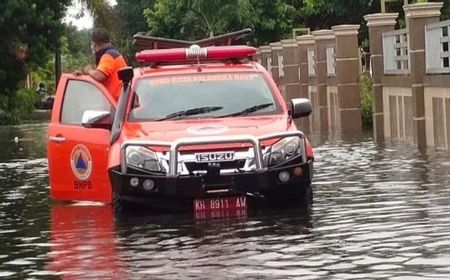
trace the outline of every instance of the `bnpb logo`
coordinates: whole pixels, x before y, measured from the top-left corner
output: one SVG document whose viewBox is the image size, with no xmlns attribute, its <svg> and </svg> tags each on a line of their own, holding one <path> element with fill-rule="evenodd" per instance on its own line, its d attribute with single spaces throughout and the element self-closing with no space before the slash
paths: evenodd
<svg viewBox="0 0 450 280">
<path fill-rule="evenodd" d="M 89 150 L 83 145 L 78 145 L 73 148 L 70 159 L 71 167 L 72 170 L 74 174 L 77 178 L 81 180 L 85 180 L 88 179 L 91 173 L 92 169 L 92 159 Z"/>
</svg>

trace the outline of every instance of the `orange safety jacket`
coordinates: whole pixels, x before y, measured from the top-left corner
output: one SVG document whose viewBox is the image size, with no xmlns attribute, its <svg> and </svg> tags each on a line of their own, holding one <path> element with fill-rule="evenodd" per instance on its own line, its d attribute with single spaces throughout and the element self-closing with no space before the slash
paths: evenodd
<svg viewBox="0 0 450 280">
<path fill-rule="evenodd" d="M 99 50 L 95 53 L 96 59 L 97 70 L 103 73 L 107 77 L 102 83 L 114 98 L 118 100 L 121 90 L 122 83 L 119 79 L 117 71 L 122 68 L 127 66 L 125 60 L 118 50 L 111 46 Z"/>
</svg>

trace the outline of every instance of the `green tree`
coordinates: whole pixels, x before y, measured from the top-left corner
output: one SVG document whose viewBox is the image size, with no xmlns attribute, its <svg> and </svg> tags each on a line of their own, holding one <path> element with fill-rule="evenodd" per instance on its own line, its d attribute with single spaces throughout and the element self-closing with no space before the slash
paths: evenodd
<svg viewBox="0 0 450 280">
<path fill-rule="evenodd" d="M 68 39 L 67 40 L 70 44 L 67 43 L 67 48 L 66 52 L 73 54 L 77 54 L 82 53 L 89 54 L 91 51 L 90 44 L 90 40 L 91 30 L 88 29 L 78 30 L 76 26 L 70 24 L 66 24 L 65 23 L 62 36 Z"/>
<path fill-rule="evenodd" d="M 118 31 L 119 35 L 113 43 L 119 48 L 121 52 L 126 58 L 129 64 L 134 64 L 134 55 L 136 51 L 132 43 L 132 36 L 139 32 L 143 32 L 148 31 L 148 27 L 146 18 L 144 16 L 144 11 L 145 9 L 153 7 L 155 3 L 155 0 L 117 0 L 117 4 L 115 7 L 115 12 L 120 19 L 121 25 Z"/>
<path fill-rule="evenodd" d="M 76 1 L 83 6 L 78 15 L 80 17 L 86 12 L 90 12 L 94 19 L 94 25 L 98 27 L 107 27 L 111 32 L 114 38 L 119 36 L 118 28 L 119 22 L 117 19 L 117 15 L 115 14 L 113 9 L 106 0 L 69 0 L 73 5 Z M 58 46 L 55 51 L 55 77 L 56 83 L 58 81 L 62 71 L 61 58 L 61 50 Z"/>
<path fill-rule="evenodd" d="M 147 35 L 165 37 L 176 39 L 194 40 L 205 36 L 202 33 L 204 33 L 203 27 L 198 22 L 198 20 L 193 13 L 188 7 L 184 1 L 172 0 L 160 0 L 155 2 L 154 6 L 144 10 L 144 15 L 147 21 L 148 29 Z"/>
<path fill-rule="evenodd" d="M 254 34 L 252 43 L 257 46 L 281 40 L 290 36 L 293 28 L 293 19 L 297 9 L 292 4 L 288 4 L 283 1 L 278 0 L 274 1 L 268 1 L 250 0 L 249 3 L 251 9 L 249 13 L 248 26 L 254 30 Z"/>
<path fill-rule="evenodd" d="M 116 13 L 119 15 L 122 22 L 121 27 L 121 33 L 122 37 L 130 37 L 138 32 L 148 31 L 147 21 L 144 15 L 144 10 L 148 8 L 152 8 L 156 1 L 154 0 L 117 0 Z"/>
<path fill-rule="evenodd" d="M 443 2 L 444 4 L 444 5 L 441 11 L 442 14 L 441 15 L 442 20 L 445 20 L 450 19 L 450 0 L 428 0 L 428 2 Z"/>
<path fill-rule="evenodd" d="M 71 73 L 75 70 L 80 70 L 88 64 L 94 64 L 94 58 L 91 52 L 90 44 L 90 40 L 91 30 L 87 29 L 79 30 L 73 25 L 65 25 L 63 36 L 61 38 L 62 69 L 63 72 L 67 73 Z"/>
<path fill-rule="evenodd" d="M 75 70 L 82 69 L 85 65 L 94 63 L 94 59 L 91 53 L 90 44 L 90 30 L 86 29 L 82 30 L 78 30 L 75 26 L 63 24 L 63 32 L 60 40 L 61 60 L 61 68 L 63 73 L 71 73 Z M 40 82 L 44 82 L 50 94 L 55 87 L 55 59 L 53 55 L 50 55 L 44 63 L 40 64 L 32 69 L 30 73 L 33 83 L 32 89 L 36 88 Z"/>
<path fill-rule="evenodd" d="M 194 40 L 238 30 L 244 28 L 250 27 L 255 31 L 252 43 L 257 45 L 281 39 L 292 31 L 292 20 L 296 9 L 281 0 L 270 1 L 248 0 L 223 1 L 219 0 L 212 1 L 208 0 L 185 0 L 181 1 L 173 0 L 161 0 L 156 2 L 152 8 L 147 8 L 144 13 L 147 20 L 149 29 L 148 35 L 165 37 L 177 39 Z"/>
<path fill-rule="evenodd" d="M 29 70 L 41 65 L 47 61 L 51 51 L 56 49 L 59 43 L 59 39 L 62 33 L 62 26 L 61 21 L 71 0 L 1 0 L 0 5 L 0 98 L 0 112 L 10 111 L 15 106 L 14 101 L 20 82 L 24 80 Z"/>
<path fill-rule="evenodd" d="M 216 33 L 228 28 L 231 24 L 239 24 L 242 20 L 242 15 L 247 14 L 248 6 L 248 1 L 240 0 L 183 0 L 188 10 L 192 12 L 194 16 L 201 24 L 206 31 L 205 37 L 213 37 Z"/>
<path fill-rule="evenodd" d="M 363 20 L 363 16 L 370 13 L 374 13 L 379 11 L 379 1 L 369 0 L 348 0 L 344 1 L 338 0 L 305 0 L 303 6 L 297 15 L 298 17 L 302 18 L 304 24 L 314 30 L 318 29 L 329 28 L 334 25 L 341 24 L 360 24 Z"/>
<path fill-rule="evenodd" d="M 109 4 L 108 0 L 72 0 L 73 2 L 77 1 L 78 3 L 82 4 L 83 8 L 78 15 L 81 16 L 88 11 L 93 17 L 95 26 L 103 27 L 107 28 L 111 31 L 115 31 L 119 28 L 119 24 L 117 15 L 114 10 Z M 117 34 L 116 32 L 113 34 Z"/>
</svg>

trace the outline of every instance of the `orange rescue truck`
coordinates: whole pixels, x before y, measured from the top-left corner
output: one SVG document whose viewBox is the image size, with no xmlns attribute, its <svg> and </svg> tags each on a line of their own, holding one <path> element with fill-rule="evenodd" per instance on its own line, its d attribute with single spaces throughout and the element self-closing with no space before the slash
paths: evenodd
<svg viewBox="0 0 450 280">
<path fill-rule="evenodd" d="M 311 202 L 312 196 L 311 184 L 314 158 L 312 148 L 303 132 L 298 129 L 292 120 L 310 115 L 312 109 L 309 100 L 297 97 L 286 104 L 271 76 L 260 64 L 252 61 L 257 49 L 249 46 L 229 44 L 246 35 L 250 30 L 243 30 L 209 39 L 191 42 L 149 37 L 135 36 L 136 43 L 149 49 L 136 53 L 136 60 L 149 65 L 133 69 L 129 67 L 121 70 L 119 75 L 124 84 L 118 103 L 101 84 L 86 76 L 62 75 L 58 86 L 48 132 L 48 156 L 51 197 L 56 200 L 82 200 L 112 203 L 116 211 L 121 211 L 125 203 L 137 203 L 170 210 L 191 209 L 199 216 L 219 211 L 229 215 L 245 212 L 249 204 L 265 201 L 270 205 L 289 202 L 300 203 Z"/>
</svg>

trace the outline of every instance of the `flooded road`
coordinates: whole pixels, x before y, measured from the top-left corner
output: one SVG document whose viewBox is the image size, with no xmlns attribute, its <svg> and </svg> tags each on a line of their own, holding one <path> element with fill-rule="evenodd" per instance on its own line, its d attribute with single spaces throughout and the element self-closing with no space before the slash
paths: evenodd
<svg viewBox="0 0 450 280">
<path fill-rule="evenodd" d="M 358 142 L 316 142 L 315 154 L 314 205 L 309 213 L 296 209 L 253 211 L 245 218 L 201 222 L 193 220 L 192 215 L 142 215 L 115 222 L 110 207 L 85 204 L 67 205 L 54 203 L 50 200 L 45 153 L 45 123 L 0 129 L 0 257 L 0 278 L 11 279 L 266 279 L 450 279 L 450 154 L 442 152 L 423 153 L 401 146 L 384 146 L 374 143 L 369 136 Z M 13 140 L 17 135 L 19 142 Z"/>
</svg>

